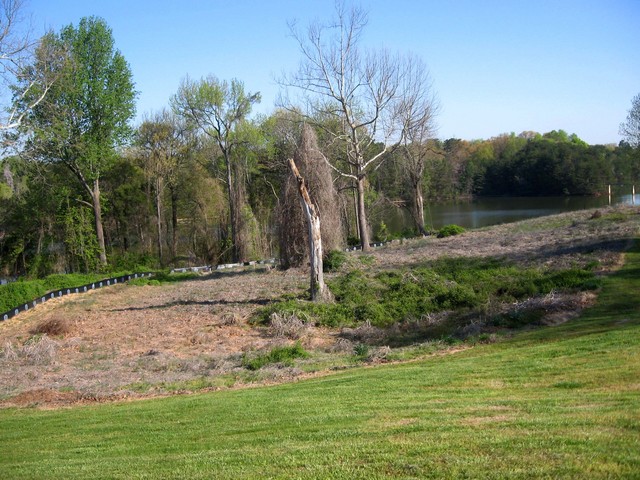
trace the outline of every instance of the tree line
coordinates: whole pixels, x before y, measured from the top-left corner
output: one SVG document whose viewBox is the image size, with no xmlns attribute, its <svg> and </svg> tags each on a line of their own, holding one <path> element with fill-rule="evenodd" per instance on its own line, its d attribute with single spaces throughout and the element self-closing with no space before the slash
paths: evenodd
<svg viewBox="0 0 640 480">
<path fill-rule="evenodd" d="M 284 266 L 302 265 L 309 260 L 309 234 L 298 192 L 307 191 L 307 206 L 320 217 L 324 251 L 340 248 L 350 241 L 367 250 L 373 230 L 370 215 L 383 205 L 410 210 L 415 234 L 425 234 L 423 202 L 473 195 L 599 194 L 607 183 L 626 183 L 638 178 L 638 147 L 631 142 L 613 146 L 591 146 L 562 130 L 541 134 L 528 132 L 475 141 L 435 139 L 435 122 L 438 106 L 425 65 L 418 57 L 363 49 L 359 39 L 368 19 L 364 10 L 338 4 L 332 21 L 311 23 L 305 30 L 290 29 L 302 57 L 299 70 L 281 78 L 282 94 L 272 115 L 256 116 L 251 111 L 261 100 L 260 92 L 248 92 L 240 79 L 220 79 L 212 75 L 199 79 L 185 78 L 164 109 L 147 115 L 134 128 L 136 93 L 130 67 L 116 46 L 109 26 L 100 18 L 90 17 L 39 38 L 25 59 L 15 59 L 9 120 L 1 125 L 7 151 L 0 164 L 0 269 L 4 275 L 23 274 L 39 276 L 54 272 L 85 272 L 189 264 L 211 264 L 279 256 Z M 1 0 L 6 14 L 15 1 Z"/>
<path fill-rule="evenodd" d="M 637 148 L 624 140 L 618 145 L 589 145 L 573 134 L 561 130 L 544 133 L 528 132 L 504 134 L 490 139 L 470 141 L 452 138 L 443 141 L 436 139 L 429 140 L 424 167 L 419 171 L 425 198 L 432 201 L 475 196 L 513 196 L 598 195 L 607 193 L 607 185 L 626 185 L 637 184 L 640 180 L 640 164 Z M 413 196 L 406 190 L 419 182 L 410 182 L 399 173 L 407 167 L 402 165 L 403 159 L 391 158 L 380 172 L 376 186 L 380 195 L 409 199 Z"/>
</svg>

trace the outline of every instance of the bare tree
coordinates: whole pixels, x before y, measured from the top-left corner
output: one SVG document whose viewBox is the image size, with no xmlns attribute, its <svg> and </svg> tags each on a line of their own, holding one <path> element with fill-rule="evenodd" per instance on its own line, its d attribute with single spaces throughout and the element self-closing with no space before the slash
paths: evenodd
<svg viewBox="0 0 640 480">
<path fill-rule="evenodd" d="M 42 44 L 41 40 L 33 41 L 30 37 L 29 26 L 24 15 L 24 0 L 0 0 L 0 83 L 4 89 L 10 89 L 14 98 L 12 105 L 0 120 L 0 130 L 10 130 L 20 126 L 27 113 L 44 99 L 56 77 L 52 72 L 62 52 L 50 48 L 50 43 Z M 33 94 L 33 90 L 37 90 L 37 94 Z"/>
<path fill-rule="evenodd" d="M 414 223 L 420 234 L 425 235 L 424 218 L 423 181 L 426 162 L 431 148 L 429 144 L 435 133 L 435 117 L 439 109 L 439 105 L 432 92 L 430 77 L 425 65 L 418 59 L 414 59 L 409 63 L 407 71 L 403 79 L 404 100 L 400 105 L 400 114 L 403 119 L 404 129 L 404 135 L 402 141 L 402 154 L 404 159 L 402 165 L 410 189 L 411 203 L 410 210 Z"/>
<path fill-rule="evenodd" d="M 281 103 L 284 108 L 295 109 L 294 103 L 301 104 L 308 121 L 324 128 L 333 143 L 340 145 L 346 158 L 325 159 L 337 173 L 354 181 L 357 194 L 358 229 L 363 250 L 369 249 L 369 231 L 365 206 L 366 178 L 388 157 L 387 152 L 397 146 L 404 135 L 405 120 L 401 108 L 406 103 L 405 78 L 412 67 L 412 59 L 391 54 L 385 50 L 365 51 L 360 48 L 361 35 L 367 23 L 367 13 L 360 8 L 346 9 L 344 5 L 339 3 L 336 9 L 336 18 L 328 24 L 312 23 L 305 32 L 300 32 L 291 24 L 291 34 L 298 44 L 303 58 L 298 71 L 282 79 L 283 95 Z M 289 99 L 290 87 L 300 94 L 296 99 Z"/>
<path fill-rule="evenodd" d="M 632 99 L 632 106 L 628 114 L 625 122 L 620 125 L 620 134 L 625 137 L 631 146 L 636 147 L 640 147 L 640 93 Z"/>
</svg>

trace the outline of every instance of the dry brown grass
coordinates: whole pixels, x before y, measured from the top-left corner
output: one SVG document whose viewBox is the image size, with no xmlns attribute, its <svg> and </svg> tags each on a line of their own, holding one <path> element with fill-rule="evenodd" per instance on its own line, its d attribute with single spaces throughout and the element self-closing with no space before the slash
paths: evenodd
<svg viewBox="0 0 640 480">
<path fill-rule="evenodd" d="M 55 362 L 56 354 L 59 344 L 47 335 L 37 335 L 30 338 L 22 345 L 17 345 L 9 341 L 5 342 L 0 358 L 3 363 L 8 364 L 28 366 L 39 365 L 39 366 L 50 365 Z"/>
<path fill-rule="evenodd" d="M 129 385 L 187 381 L 218 374 L 234 375 L 240 367 L 243 352 L 266 350 L 300 334 L 305 348 L 349 355 L 358 343 L 369 343 L 377 361 L 384 361 L 388 335 L 409 337 L 448 321 L 447 314 L 432 315 L 411 323 L 405 322 L 385 331 L 368 325 L 340 332 L 305 325 L 307 319 L 282 319 L 267 327 L 250 326 L 246 321 L 256 309 L 285 295 L 300 296 L 308 287 L 307 270 L 272 271 L 268 274 L 258 270 L 215 273 L 197 280 L 157 286 L 118 285 L 80 295 L 51 300 L 0 325 L 0 398 L 20 395 L 33 401 L 30 391 L 49 392 L 53 389 L 78 392 L 81 398 L 116 398 L 132 395 Z M 601 210 L 602 216 L 592 219 L 592 210 L 474 231 L 446 239 L 418 239 L 388 246 L 368 254 L 368 268 L 411 266 L 441 256 L 496 256 L 510 259 L 523 265 L 573 266 L 599 261 L 599 271 L 606 272 L 620 266 L 621 252 L 631 239 L 637 237 L 640 218 L 637 209 Z M 568 297 L 557 294 L 509 306 L 493 305 L 486 307 L 493 312 L 506 308 L 519 309 L 544 309 L 543 321 L 552 324 L 560 323 L 593 300 L 588 297 Z M 298 374 L 295 370 L 278 370 L 264 376 L 277 383 Z M 623 211 L 626 221 L 606 222 L 607 215 Z M 350 254 L 351 265 L 365 265 L 360 259 L 362 254 Z M 483 319 L 470 319 L 469 336 Z"/>
<path fill-rule="evenodd" d="M 285 337 L 291 339 L 300 339 L 310 332 L 313 326 L 308 318 L 300 318 L 300 316 L 295 313 L 286 314 L 288 313 L 280 314 L 276 312 L 270 315 L 270 325 L 276 337 Z"/>
</svg>

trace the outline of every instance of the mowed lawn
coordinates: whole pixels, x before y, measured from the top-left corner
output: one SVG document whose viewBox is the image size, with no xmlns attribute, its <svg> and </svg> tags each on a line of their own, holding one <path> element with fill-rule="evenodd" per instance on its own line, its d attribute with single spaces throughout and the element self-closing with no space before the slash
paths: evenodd
<svg viewBox="0 0 640 480">
<path fill-rule="evenodd" d="M 0 478 L 123 478 L 368 478 L 640 478 L 640 248 L 628 253 L 625 268 L 606 280 L 598 304 L 576 320 L 557 327 L 532 330 L 496 344 L 478 346 L 409 363 L 355 369 L 320 378 L 278 386 L 55 410 L 12 409 L 0 410 Z"/>
</svg>

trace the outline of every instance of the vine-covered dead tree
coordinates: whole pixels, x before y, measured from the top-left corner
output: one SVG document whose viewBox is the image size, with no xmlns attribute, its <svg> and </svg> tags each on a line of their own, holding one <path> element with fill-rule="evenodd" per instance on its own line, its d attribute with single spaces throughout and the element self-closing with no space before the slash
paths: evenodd
<svg viewBox="0 0 640 480">
<path fill-rule="evenodd" d="M 297 183 L 301 204 L 303 208 L 308 227 L 310 270 L 310 293 L 312 301 L 321 302 L 331 301 L 333 297 L 330 291 L 324 281 L 323 272 L 323 251 L 321 229 L 321 222 L 317 207 L 312 201 L 305 181 L 299 171 L 293 158 L 289 158 L 289 165 L 292 173 Z"/>
<path fill-rule="evenodd" d="M 324 160 L 317 143 L 317 138 L 312 127 L 305 123 L 302 129 L 301 138 L 294 155 L 295 162 L 308 187 L 310 196 L 314 200 L 316 208 L 321 219 L 321 234 L 323 248 L 328 251 L 340 248 L 344 242 L 344 236 L 337 193 L 334 187 L 331 169 Z M 299 188 L 297 180 L 294 175 L 290 175 L 284 184 L 283 191 L 279 207 L 279 219 L 280 227 L 279 231 L 281 264 L 286 268 L 300 266 L 310 259 L 307 223 L 299 197 Z"/>
</svg>

